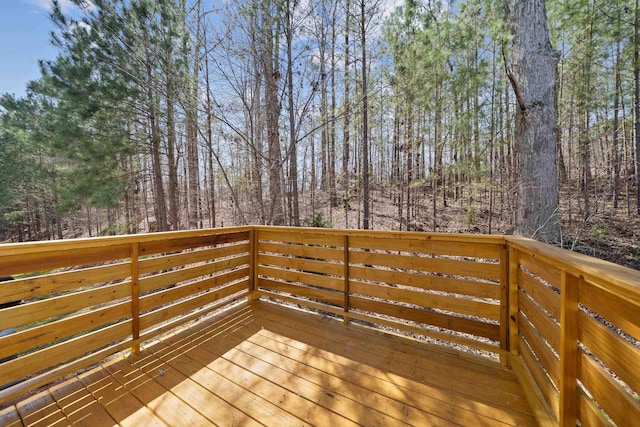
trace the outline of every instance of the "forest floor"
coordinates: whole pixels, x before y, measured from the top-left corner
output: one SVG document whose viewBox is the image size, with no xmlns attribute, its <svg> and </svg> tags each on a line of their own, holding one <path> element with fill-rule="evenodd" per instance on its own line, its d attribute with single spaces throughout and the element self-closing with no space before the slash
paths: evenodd
<svg viewBox="0 0 640 427">
<path fill-rule="evenodd" d="M 489 215 L 488 197 L 461 198 L 456 201 L 451 199 L 446 206 L 438 199 L 434 221 L 433 207 L 430 202 L 431 196 L 427 194 L 420 196 L 428 202 L 412 210 L 412 220 L 407 228 L 406 220 L 399 221 L 400 210 L 387 191 L 374 191 L 372 195 L 371 220 L 371 228 L 379 230 L 408 230 L 450 233 L 470 233 L 513 234 L 514 221 L 506 202 L 501 203 L 496 196 L 493 212 Z M 633 206 L 628 212 L 626 206 L 614 209 L 610 202 L 593 203 L 593 209 L 597 212 L 585 219 L 579 212 L 578 201 L 563 194 L 561 198 L 560 213 L 563 236 L 562 246 L 567 249 L 640 270 L 640 217 L 636 214 Z M 323 226 L 335 228 L 357 228 L 357 224 L 361 223 L 361 211 L 358 200 L 352 199 L 348 213 L 343 206 L 331 208 L 327 199 L 317 194 L 315 215 L 310 210 L 302 213 L 304 226 Z M 402 211 L 402 216 L 406 216 L 406 211 Z"/>
</svg>

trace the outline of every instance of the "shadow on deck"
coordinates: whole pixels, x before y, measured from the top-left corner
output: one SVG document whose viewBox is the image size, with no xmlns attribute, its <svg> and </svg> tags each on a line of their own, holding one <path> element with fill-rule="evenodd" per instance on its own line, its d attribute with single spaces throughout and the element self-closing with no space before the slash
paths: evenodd
<svg viewBox="0 0 640 427">
<path fill-rule="evenodd" d="M 497 362 L 449 349 L 375 331 L 361 326 L 263 301 L 243 303 L 148 345 L 138 354 L 111 361 L 0 411 L 0 424 L 7 426 L 34 425 L 143 426 L 166 425 L 172 426 L 301 425 L 341 426 L 360 425 L 481 426 L 536 425 L 535 419 L 514 373 Z"/>
</svg>

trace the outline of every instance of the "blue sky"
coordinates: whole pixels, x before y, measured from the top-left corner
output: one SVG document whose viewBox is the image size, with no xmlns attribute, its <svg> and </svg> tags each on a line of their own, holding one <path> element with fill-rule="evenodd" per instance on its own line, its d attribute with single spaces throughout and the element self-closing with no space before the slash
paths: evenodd
<svg viewBox="0 0 640 427">
<path fill-rule="evenodd" d="M 38 60 L 43 59 L 54 59 L 57 52 L 50 42 L 50 33 L 55 28 L 49 17 L 50 0 L 0 0 L 0 94 L 11 93 L 17 96 L 24 96 L 28 81 L 37 79 L 40 75 Z M 68 1 L 61 1 L 62 6 L 68 6 Z"/>
</svg>

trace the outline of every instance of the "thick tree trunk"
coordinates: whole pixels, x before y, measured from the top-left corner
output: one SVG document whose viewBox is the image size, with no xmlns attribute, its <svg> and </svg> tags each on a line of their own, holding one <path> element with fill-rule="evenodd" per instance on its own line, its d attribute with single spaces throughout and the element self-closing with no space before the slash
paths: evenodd
<svg viewBox="0 0 640 427">
<path fill-rule="evenodd" d="M 544 0 L 505 0 L 507 19 L 513 38 L 511 71 L 509 77 L 516 96 L 518 106 L 516 116 L 516 135 L 518 146 L 519 183 L 518 188 L 519 202 L 517 228 L 518 234 L 547 242 L 559 242 L 561 237 L 557 211 L 558 207 L 558 187 L 556 163 L 556 140 L 555 131 L 556 119 L 555 98 L 557 66 L 559 54 L 551 48 Z"/>
<path fill-rule="evenodd" d="M 275 18 L 270 15 L 270 10 L 266 7 L 263 11 L 263 52 L 265 112 L 267 136 L 270 204 L 269 215 L 269 223 L 275 225 L 284 225 L 285 221 L 283 205 L 281 176 L 282 172 L 282 160 L 279 129 L 279 118 L 281 110 L 279 95 L 278 81 L 280 77 L 278 53 L 277 48 L 278 44 L 276 39 L 280 30 L 279 26 L 274 30 L 273 25 Z"/>
<path fill-rule="evenodd" d="M 636 208 L 638 216 L 640 216 L 640 1 L 636 0 L 635 3 L 634 40 L 634 107 L 635 149 L 635 164 L 636 186 Z"/>
</svg>

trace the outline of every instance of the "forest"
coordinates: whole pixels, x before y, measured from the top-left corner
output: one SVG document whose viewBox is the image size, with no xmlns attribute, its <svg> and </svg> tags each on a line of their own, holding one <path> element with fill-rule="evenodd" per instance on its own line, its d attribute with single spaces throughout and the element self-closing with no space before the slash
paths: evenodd
<svg viewBox="0 0 640 427">
<path fill-rule="evenodd" d="M 28 84 L 26 96 L 0 95 L 0 240 L 26 241 L 252 224 L 510 234 L 518 228 L 519 188 L 528 184 L 521 178 L 515 120 L 519 102 L 512 86 L 512 38 L 506 20 L 505 2 L 486 0 L 405 0 L 264 0 L 225 2 L 198 0 L 72 0 L 76 7 L 68 12 L 54 0 L 51 41 L 59 51 L 56 60 L 41 62 L 41 78 Z M 640 15 L 639 0 L 546 0 L 546 12 L 551 45 L 557 51 L 555 149 L 559 199 L 557 211 L 564 246 L 640 268 Z"/>
</svg>

